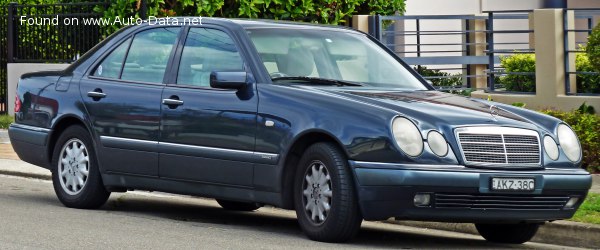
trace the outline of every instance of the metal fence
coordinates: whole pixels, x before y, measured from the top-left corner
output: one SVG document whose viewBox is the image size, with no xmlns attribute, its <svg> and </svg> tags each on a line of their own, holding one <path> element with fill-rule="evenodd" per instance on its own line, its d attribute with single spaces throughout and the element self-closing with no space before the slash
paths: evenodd
<svg viewBox="0 0 600 250">
<path fill-rule="evenodd" d="M 7 52 L 8 54 L 7 45 L 7 36 L 0 35 L 0 114 L 7 113 L 7 77 L 7 65 L 8 61 Z M 0 33 L 7 34 L 7 28 L 8 18 L 7 5 L 3 4 L 0 4 Z"/>
<path fill-rule="evenodd" d="M 520 53 L 532 53 L 536 51 L 530 46 L 529 35 L 534 32 L 526 26 L 525 30 L 514 24 L 511 28 L 503 27 L 498 28 L 495 23 L 517 21 L 524 22 L 528 21 L 528 11 L 493 11 L 478 16 L 472 15 L 434 15 L 412 16 L 373 16 L 369 18 L 370 33 L 399 55 L 409 64 L 414 66 L 425 78 L 429 80 L 440 89 L 447 90 L 474 88 L 473 81 L 477 79 L 487 79 L 487 91 L 500 91 L 505 87 L 497 80 L 509 75 L 520 75 L 524 77 L 535 77 L 535 72 L 507 72 L 500 65 L 500 57 Z M 507 35 L 517 36 L 521 35 L 522 39 L 515 41 L 501 38 Z M 484 66 L 488 69 L 479 74 L 473 70 L 473 66 Z M 477 54 L 475 49 L 484 45 L 486 54 Z M 485 39 L 477 39 L 476 36 L 485 36 Z"/>
<path fill-rule="evenodd" d="M 82 3 L 66 3 L 31 5 L 21 5 L 14 3 L 8 4 L 8 23 L 7 27 L 8 49 L 8 63 L 14 63 L 25 62 L 29 63 L 66 62 L 72 62 L 77 56 L 85 52 L 97 44 L 102 38 L 102 32 L 103 26 L 97 25 L 86 25 L 81 21 L 85 18 L 97 18 L 102 16 L 101 12 L 95 10 L 95 8 L 105 6 L 107 2 L 86 2 Z"/>
<path fill-rule="evenodd" d="M 469 27 L 474 20 L 485 20 L 487 17 L 468 15 L 424 15 L 422 16 L 372 16 L 369 22 L 371 34 L 378 39 L 404 59 L 407 63 L 414 66 L 427 79 L 433 82 L 437 87 L 449 89 L 470 88 L 472 78 L 483 77 L 472 73 L 467 65 L 476 64 L 486 64 L 488 59 L 484 56 L 477 56 L 471 55 L 471 47 L 479 45 L 485 45 L 472 40 L 472 36 L 476 33 L 486 32 L 483 30 L 479 30 Z M 452 28 L 440 29 L 437 23 L 452 23 Z M 443 39 L 443 42 L 437 41 Z"/>
<path fill-rule="evenodd" d="M 498 90 L 502 90 L 506 92 L 529 93 L 534 92 L 531 88 L 535 88 L 535 71 L 526 72 L 507 70 L 500 65 L 500 60 L 504 57 L 520 54 L 535 54 L 535 49 L 533 44 L 529 39 L 534 32 L 528 25 L 523 28 L 516 28 L 514 24 L 509 28 L 497 28 L 496 21 L 520 21 L 523 23 L 529 20 L 529 14 L 533 10 L 513 10 L 509 11 L 487 11 L 486 29 L 487 29 L 486 35 L 487 47 L 485 51 L 488 57 L 487 83 L 488 81 L 487 89 L 490 93 Z M 513 36 L 510 38 L 503 38 L 504 42 L 496 42 L 504 36 Z M 519 34 L 522 37 L 516 38 Z M 505 86 L 510 83 L 512 86 Z M 526 86 L 529 84 L 534 86 Z"/>
<path fill-rule="evenodd" d="M 105 27 L 98 25 L 84 25 L 83 18 L 97 18 L 102 16 L 102 11 L 110 3 L 110 1 L 98 2 L 64 3 L 32 5 L 12 3 L 0 3 L 0 33 L 5 34 L 0 37 L 0 113 L 7 113 L 7 84 L 7 63 L 66 63 L 71 62 L 101 41 L 103 37 Z"/>
<path fill-rule="evenodd" d="M 600 9 L 567 9 L 563 13 L 564 35 L 565 71 L 567 76 L 575 76 L 575 80 L 570 77 L 565 77 L 565 92 L 569 95 L 596 95 L 600 94 L 600 73 L 593 71 L 590 65 L 580 61 L 583 57 L 577 54 L 585 53 L 584 47 L 587 43 L 587 38 L 591 33 L 595 23 L 596 19 L 600 18 Z M 568 15 L 569 11 L 573 11 L 575 23 L 570 25 Z M 575 56 L 576 66 L 573 70 L 570 65 L 570 61 L 574 59 Z M 571 87 L 573 79 L 576 81 L 576 92 Z M 571 39 L 569 39 L 573 34 L 575 37 L 575 44 L 570 44 Z"/>
</svg>

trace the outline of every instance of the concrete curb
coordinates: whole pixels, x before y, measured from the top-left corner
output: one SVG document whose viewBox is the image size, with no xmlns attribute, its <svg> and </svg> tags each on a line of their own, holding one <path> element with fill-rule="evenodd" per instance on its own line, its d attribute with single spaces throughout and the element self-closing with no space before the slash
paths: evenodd
<svg viewBox="0 0 600 250">
<path fill-rule="evenodd" d="M 0 175 L 6 175 L 22 177 L 28 178 L 32 178 L 46 180 L 50 180 L 52 179 L 51 175 L 47 174 L 28 173 L 24 172 L 14 171 L 0 169 Z"/>
<path fill-rule="evenodd" d="M 555 221 L 543 225 L 532 240 L 533 242 L 566 246 L 580 247 L 596 249 L 596 248 L 600 247 L 600 226 L 591 224 L 580 223 L 568 221 Z M 390 219 L 383 222 L 413 227 L 422 228 L 450 231 L 471 234 L 479 235 L 473 224 L 467 223 L 447 223 L 429 222 L 407 221 L 397 221 L 393 219 Z"/>
</svg>

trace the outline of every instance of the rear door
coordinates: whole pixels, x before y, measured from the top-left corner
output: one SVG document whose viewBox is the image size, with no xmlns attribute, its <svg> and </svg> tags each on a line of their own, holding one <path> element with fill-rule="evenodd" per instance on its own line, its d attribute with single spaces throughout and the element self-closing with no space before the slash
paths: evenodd
<svg viewBox="0 0 600 250">
<path fill-rule="evenodd" d="M 172 71 L 178 73 L 173 82 L 165 87 L 162 97 L 163 101 L 167 100 L 180 102 L 176 105 L 163 105 L 161 119 L 159 170 L 161 178 L 179 179 L 242 186 L 252 186 L 256 122 L 256 116 L 258 100 L 253 83 L 240 91 L 210 88 L 209 76 L 212 71 L 245 71 L 244 60 L 233 38 L 223 30 L 204 25 L 200 27 L 191 27 L 184 36 L 180 57 L 175 57 L 177 67 Z"/>
<path fill-rule="evenodd" d="M 172 51 L 181 27 L 158 27 L 141 31 L 126 39 L 106 56 L 100 62 L 89 76 L 83 77 L 80 83 L 80 90 L 94 130 L 99 139 L 98 151 L 100 164 L 105 171 L 150 176 L 158 176 L 158 159 L 157 146 L 159 138 L 160 108 L 161 95 L 164 87 L 163 81 L 168 63 L 173 53 Z"/>
</svg>

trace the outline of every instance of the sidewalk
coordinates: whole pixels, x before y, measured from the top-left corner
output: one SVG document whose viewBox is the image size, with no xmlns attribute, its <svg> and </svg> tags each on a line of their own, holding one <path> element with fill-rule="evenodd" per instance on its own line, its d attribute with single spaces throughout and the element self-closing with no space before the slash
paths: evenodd
<svg viewBox="0 0 600 250">
<path fill-rule="evenodd" d="M 539 232 L 532 241 L 536 242 L 571 246 L 593 248 L 600 246 L 600 226 L 591 224 L 580 223 L 568 221 L 558 221 L 547 223 L 541 227 Z M 18 157 L 13 150 L 11 144 L 3 138 L 2 133 L 6 131 L 0 130 L 0 174 L 11 175 L 34 178 L 49 180 L 51 179 L 51 171 L 20 161 Z M 398 224 L 420 228 L 426 228 L 474 234 L 478 234 L 472 224 L 464 223 L 447 223 L 427 222 L 405 221 L 397 221 L 393 219 L 388 219 L 386 223 Z M 593 175 L 593 185 L 590 192 L 600 193 L 600 175 Z"/>
</svg>

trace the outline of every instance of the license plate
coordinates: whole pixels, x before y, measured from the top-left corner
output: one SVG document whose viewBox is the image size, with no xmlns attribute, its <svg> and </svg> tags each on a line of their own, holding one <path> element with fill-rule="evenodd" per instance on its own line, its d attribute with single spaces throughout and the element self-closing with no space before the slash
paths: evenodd
<svg viewBox="0 0 600 250">
<path fill-rule="evenodd" d="M 498 190 L 519 191 L 533 191 L 535 188 L 535 182 L 533 178 L 492 178 L 491 189 L 494 190 Z"/>
</svg>

